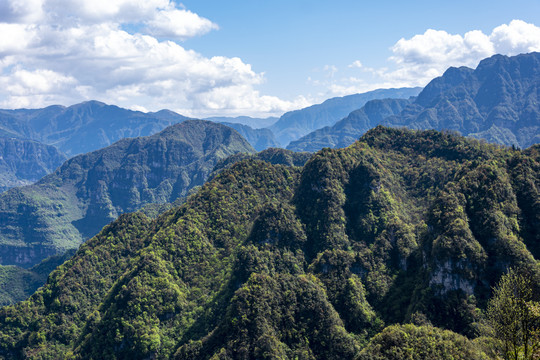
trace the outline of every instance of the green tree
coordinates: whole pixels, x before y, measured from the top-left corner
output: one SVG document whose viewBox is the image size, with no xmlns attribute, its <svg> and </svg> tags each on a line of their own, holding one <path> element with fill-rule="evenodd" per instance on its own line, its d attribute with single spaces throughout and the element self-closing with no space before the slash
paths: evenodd
<svg viewBox="0 0 540 360">
<path fill-rule="evenodd" d="M 502 276 L 498 286 L 494 288 L 493 296 L 488 305 L 487 314 L 489 321 L 494 329 L 495 337 L 501 341 L 503 357 L 508 360 L 522 360 L 537 359 L 540 354 L 540 302 L 536 301 L 539 293 L 534 289 L 539 285 L 535 282 L 533 275 L 525 271 L 511 269 L 507 274 Z"/>
</svg>

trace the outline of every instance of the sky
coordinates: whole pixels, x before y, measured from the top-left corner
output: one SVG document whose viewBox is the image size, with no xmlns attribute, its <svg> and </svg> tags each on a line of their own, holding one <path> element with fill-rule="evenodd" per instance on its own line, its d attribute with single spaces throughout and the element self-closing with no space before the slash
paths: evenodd
<svg viewBox="0 0 540 360">
<path fill-rule="evenodd" d="M 447 1 L 349 0 L 320 1 L 316 0 L 183 0 L 0 0 L 0 108 L 37 108 L 55 104 L 67 106 L 87 100 L 97 100 L 135 110 L 150 111 L 169 109 L 187 116 L 197 117 L 246 115 L 259 117 L 274 116 L 335 97 L 382 88 L 424 86 L 451 66 L 476 67 L 479 61 L 496 53 L 512 55 L 540 50 L 540 0 Z"/>
</svg>

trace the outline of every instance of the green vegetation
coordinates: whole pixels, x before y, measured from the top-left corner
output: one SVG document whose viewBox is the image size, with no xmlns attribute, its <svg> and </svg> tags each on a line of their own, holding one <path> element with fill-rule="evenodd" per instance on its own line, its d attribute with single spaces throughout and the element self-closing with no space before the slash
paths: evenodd
<svg viewBox="0 0 540 360">
<path fill-rule="evenodd" d="M 123 215 L 82 246 L 74 256 L 51 274 L 46 284 L 26 301 L 0 309 L 0 357 L 12 359 L 150 359 L 271 359 L 487 359 L 503 356 L 486 314 L 493 289 L 510 267 L 526 268 L 536 290 L 540 269 L 531 245 L 537 237 L 539 160 L 537 148 L 521 151 L 487 144 L 448 133 L 402 130 L 376 127 L 348 149 L 323 149 L 302 166 L 295 166 L 295 154 L 273 150 L 235 162 L 223 161 L 221 171 L 181 204 L 152 219 L 141 212 Z M 289 165 L 259 159 L 285 159 Z"/>
<path fill-rule="evenodd" d="M 0 266 L 0 306 L 6 306 L 26 299 L 36 291 L 40 287 L 44 285 L 50 273 L 57 267 L 69 259 L 75 252 L 75 250 L 71 250 L 62 255 L 52 256 L 44 260 L 40 263 L 29 269 L 22 268 L 12 265 L 4 266 Z"/>
<path fill-rule="evenodd" d="M 148 137 L 121 140 L 106 148 L 70 159 L 54 172 L 33 185 L 12 189 L 0 195 L 0 216 L 3 220 L 0 226 L 0 256 L 2 265 L 17 265 L 30 268 L 45 258 L 77 247 L 123 213 L 136 211 L 148 204 L 158 204 L 171 203 L 180 197 L 186 196 L 192 188 L 202 185 L 218 161 L 238 152 L 254 152 L 252 147 L 233 129 L 212 122 L 191 120 L 171 126 L 159 133 Z"/>
<path fill-rule="evenodd" d="M 540 354 L 540 302 L 539 281 L 531 273 L 511 269 L 508 274 L 503 276 L 494 291 L 493 298 L 488 302 L 487 315 L 495 333 L 495 337 L 502 342 L 501 351 L 506 360 L 517 360 L 521 359 L 528 360 L 536 359 Z"/>
</svg>

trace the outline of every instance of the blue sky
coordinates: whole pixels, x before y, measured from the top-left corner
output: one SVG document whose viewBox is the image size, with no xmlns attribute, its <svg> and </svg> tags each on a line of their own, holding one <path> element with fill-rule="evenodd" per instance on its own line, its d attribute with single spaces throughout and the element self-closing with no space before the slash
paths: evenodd
<svg viewBox="0 0 540 360">
<path fill-rule="evenodd" d="M 326 74 L 323 70 L 325 66 L 334 66 L 339 70 L 333 77 L 339 77 L 341 71 L 347 75 L 360 73 L 358 69 L 352 72 L 347 66 L 357 60 L 367 67 L 377 68 L 390 65 L 386 59 L 392 55 L 390 49 L 400 38 L 410 38 L 417 34 L 422 34 L 428 29 L 444 30 L 452 34 L 463 34 L 472 30 L 480 30 L 488 35 L 495 27 L 517 19 L 540 26 L 540 1 L 384 1 L 351 1 L 347 0 L 329 1 L 308 0 L 240 1 L 230 2 L 210 0 L 193 0 L 181 2 L 189 9 L 212 20 L 219 25 L 220 29 L 204 36 L 189 39 L 185 44 L 209 56 L 219 53 L 228 56 L 238 56 L 248 63 L 258 72 L 265 72 L 266 82 L 261 88 L 274 95 L 292 97 L 299 95 L 325 93 L 324 87 L 314 88 L 307 78 L 323 78 Z"/>
<path fill-rule="evenodd" d="M 252 0 L 248 1 L 194 0 L 175 2 L 166 0 L 2 0 L 0 9 L 0 108 L 36 107 L 54 104 L 68 105 L 85 100 L 95 99 L 129 108 L 152 111 L 168 108 L 189 116 L 236 115 L 269 116 L 322 101 L 327 98 L 384 87 L 422 86 L 450 66 L 476 66 L 479 60 L 495 53 L 513 54 L 540 50 L 540 0 L 490 1 L 360 1 Z"/>
</svg>

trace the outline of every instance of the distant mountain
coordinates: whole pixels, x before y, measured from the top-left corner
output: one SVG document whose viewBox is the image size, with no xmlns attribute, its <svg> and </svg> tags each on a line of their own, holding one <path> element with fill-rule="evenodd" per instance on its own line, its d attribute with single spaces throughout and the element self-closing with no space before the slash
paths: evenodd
<svg viewBox="0 0 540 360">
<path fill-rule="evenodd" d="M 0 137 L 0 193 L 12 187 L 27 185 L 37 181 L 44 176 L 52 172 L 68 158 L 53 146 L 43 144 L 36 141 L 30 140 L 11 138 L 4 138 Z"/>
<path fill-rule="evenodd" d="M 270 148 L 275 147 L 279 147 L 279 145 L 275 139 L 274 135 L 270 129 L 254 129 L 247 125 L 237 123 L 233 123 L 221 122 L 225 125 L 231 127 L 237 131 L 253 146 L 255 150 L 260 151 Z"/>
<path fill-rule="evenodd" d="M 259 118 L 255 118 L 247 116 L 239 116 L 237 117 L 211 117 L 204 119 L 207 120 L 223 123 L 233 123 L 247 125 L 254 129 L 266 128 L 274 124 L 279 118 L 275 117 Z"/>
<path fill-rule="evenodd" d="M 485 312 L 493 287 L 510 267 L 519 266 L 527 270 L 534 287 L 540 286 L 539 246 L 540 186 L 539 145 L 523 151 L 488 144 L 449 133 L 395 129 L 378 126 L 346 149 L 325 149 L 313 155 L 303 167 L 276 165 L 250 157 L 226 168 L 181 205 L 151 220 L 140 212 L 124 214 L 83 245 L 74 256 L 50 275 L 46 285 L 24 302 L 0 309 L 0 356 L 11 359 L 252 359 L 494 359 L 498 341 L 489 336 Z M 283 150 L 264 152 L 271 158 L 291 153 Z M 533 310 L 539 295 L 536 290 L 531 306 Z"/>
<path fill-rule="evenodd" d="M 345 118 L 333 125 L 316 130 L 289 144 L 286 148 L 293 151 L 304 151 L 315 152 L 325 147 L 338 148 L 347 147 L 356 141 L 362 135 L 370 129 L 378 125 L 387 117 L 391 115 L 399 114 L 407 105 L 411 103 L 411 99 L 384 99 L 368 101 L 361 109 L 353 111 Z"/>
<path fill-rule="evenodd" d="M 129 110 L 95 101 L 89 101 L 68 107 L 58 106 L 51 106 L 41 109 L 0 110 L 0 136 L 33 139 L 49 145 L 53 145 L 69 156 L 85 153 L 105 147 L 123 138 L 132 137 L 147 136 L 158 132 L 170 125 L 189 119 L 166 109 L 152 114 Z"/>
<path fill-rule="evenodd" d="M 481 61 L 475 70 L 464 67 L 458 68 L 449 68 L 442 76 L 431 81 L 418 96 L 415 102 L 404 109 L 400 114 L 386 119 L 383 123 L 390 126 L 404 126 L 414 129 L 445 129 L 457 131 L 463 135 L 484 139 L 491 142 L 507 145 L 514 145 L 524 148 L 540 142 L 540 53 L 531 53 L 511 57 L 500 55 L 496 55 Z"/>
<path fill-rule="evenodd" d="M 253 148 L 234 130 L 223 125 L 201 120 L 193 120 L 174 125 L 152 136 L 121 140 L 106 148 L 70 159 L 54 172 L 33 185 L 12 189 L 0 195 L 0 259 L 2 265 L 32 266 L 44 258 L 78 246 L 122 213 L 135 211 L 146 204 L 172 202 L 178 197 L 187 194 L 188 190 L 204 183 L 208 175 L 219 160 L 239 152 L 254 152 Z"/>
<path fill-rule="evenodd" d="M 399 89 L 380 89 L 364 93 L 329 99 L 320 104 L 314 105 L 306 108 L 285 113 L 276 123 L 268 128 L 272 130 L 280 144 L 285 147 L 291 142 L 317 129 L 333 125 L 353 111 L 359 109 L 371 100 L 389 98 L 407 98 L 418 95 L 422 88 L 401 88 Z"/>
</svg>

